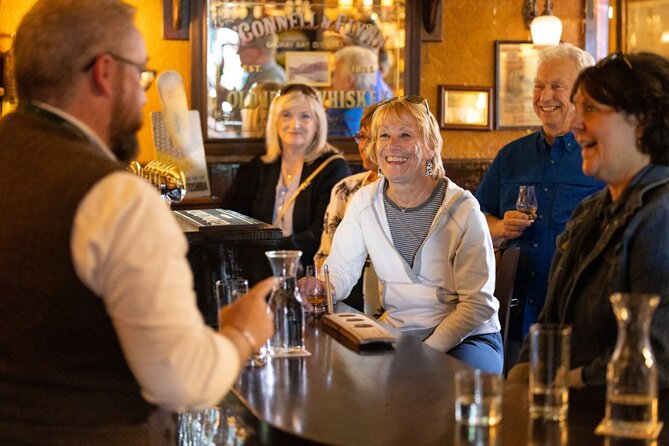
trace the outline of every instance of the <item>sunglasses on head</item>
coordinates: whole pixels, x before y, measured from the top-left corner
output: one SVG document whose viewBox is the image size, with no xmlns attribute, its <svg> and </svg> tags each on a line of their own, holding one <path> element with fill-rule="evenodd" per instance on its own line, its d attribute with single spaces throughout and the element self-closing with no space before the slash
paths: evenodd
<svg viewBox="0 0 669 446">
<path fill-rule="evenodd" d="M 629 72 L 633 73 L 634 71 L 633 65 L 623 52 L 619 51 L 611 54 L 598 62 L 595 66 L 596 68 L 601 69 L 607 66 L 613 66 L 614 63 L 620 64 L 621 63 L 629 69 Z"/>
<path fill-rule="evenodd" d="M 277 96 L 288 94 L 292 92 L 299 92 L 305 95 L 316 99 L 320 101 L 320 97 L 315 89 L 305 84 L 299 84 L 289 84 L 282 87 L 278 92 Z"/>
<path fill-rule="evenodd" d="M 424 104 L 428 115 L 430 112 L 429 106 L 426 99 L 420 96 L 416 95 L 408 95 L 410 96 L 395 97 L 389 98 L 379 102 L 376 107 L 380 107 L 392 103 L 400 99 L 413 104 Z"/>
</svg>

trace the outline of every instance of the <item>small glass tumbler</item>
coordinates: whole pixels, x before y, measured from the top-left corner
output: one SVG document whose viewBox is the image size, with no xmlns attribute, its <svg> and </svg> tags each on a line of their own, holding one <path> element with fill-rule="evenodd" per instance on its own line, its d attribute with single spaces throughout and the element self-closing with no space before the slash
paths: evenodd
<svg viewBox="0 0 669 446">
<path fill-rule="evenodd" d="M 231 278 L 224 281 L 220 280 L 216 282 L 216 293 L 218 305 L 218 311 L 220 312 L 221 308 L 232 303 L 238 298 L 248 293 L 249 288 L 247 280 L 242 278 Z M 265 365 L 267 361 L 267 346 L 261 346 L 259 351 L 252 354 L 247 363 L 246 366 L 251 367 L 261 367 Z M 219 321 L 219 326 L 221 325 Z"/>
<path fill-rule="evenodd" d="M 496 374 L 482 372 L 478 370 L 462 370 L 457 372 L 455 376 L 455 418 L 458 423 L 471 426 L 493 426 L 499 424 L 502 418 L 502 377 Z"/>
<path fill-rule="evenodd" d="M 567 418 L 569 396 L 567 378 L 570 367 L 570 347 L 571 327 L 557 324 L 546 324 L 536 323 L 531 325 L 529 334 L 530 342 L 530 352 L 529 401 L 531 418 L 555 421 L 563 420 Z"/>
</svg>

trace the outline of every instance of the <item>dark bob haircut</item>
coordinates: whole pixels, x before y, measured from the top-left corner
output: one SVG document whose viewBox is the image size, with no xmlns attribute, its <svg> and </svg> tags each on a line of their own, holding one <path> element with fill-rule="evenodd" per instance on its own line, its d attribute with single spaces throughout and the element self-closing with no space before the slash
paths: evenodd
<svg viewBox="0 0 669 446">
<path fill-rule="evenodd" d="M 582 71 L 575 82 L 572 92 L 572 102 L 576 91 L 580 88 L 596 101 L 612 107 L 619 112 L 623 112 L 636 117 L 644 128 L 638 149 L 643 153 L 650 155 L 652 164 L 669 165 L 669 62 L 659 55 L 645 52 L 633 54 L 625 54 L 618 52 L 612 54 L 595 65 Z"/>
</svg>

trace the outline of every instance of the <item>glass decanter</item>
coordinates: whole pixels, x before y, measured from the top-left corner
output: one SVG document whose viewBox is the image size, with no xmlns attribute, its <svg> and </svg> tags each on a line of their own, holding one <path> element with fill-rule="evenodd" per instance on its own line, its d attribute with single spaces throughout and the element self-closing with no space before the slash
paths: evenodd
<svg viewBox="0 0 669 446">
<path fill-rule="evenodd" d="M 616 345 L 607 369 L 607 389 L 605 417 L 597 428 L 597 433 L 613 436 L 642 439 L 651 439 L 656 437 L 663 424 L 658 422 L 658 373 L 655 359 L 651 346 L 649 332 L 652 315 L 659 302 L 659 296 L 646 294 L 614 293 L 610 299 L 617 320 L 618 332 Z"/>
<path fill-rule="evenodd" d="M 274 285 L 269 301 L 269 305 L 274 315 L 275 327 L 275 333 L 269 341 L 269 351 L 271 356 L 298 355 L 306 351 L 304 343 L 305 316 L 302 302 L 302 298 L 297 285 L 297 272 L 302 252 L 298 250 L 282 250 L 278 251 L 269 251 L 265 253 L 271 266 L 275 280 Z"/>
</svg>

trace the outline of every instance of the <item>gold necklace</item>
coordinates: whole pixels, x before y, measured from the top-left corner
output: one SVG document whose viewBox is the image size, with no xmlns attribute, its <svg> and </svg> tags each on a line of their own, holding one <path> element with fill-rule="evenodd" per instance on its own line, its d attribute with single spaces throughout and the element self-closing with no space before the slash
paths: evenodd
<svg viewBox="0 0 669 446">
<path fill-rule="evenodd" d="M 281 169 L 282 175 L 285 183 L 290 184 L 298 170 L 301 170 L 301 164 L 298 164 L 290 170 L 290 172 L 285 169 L 283 164 L 282 162 Z"/>
</svg>

